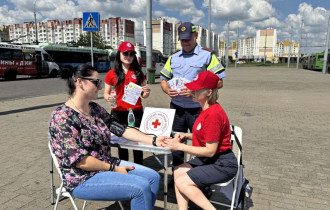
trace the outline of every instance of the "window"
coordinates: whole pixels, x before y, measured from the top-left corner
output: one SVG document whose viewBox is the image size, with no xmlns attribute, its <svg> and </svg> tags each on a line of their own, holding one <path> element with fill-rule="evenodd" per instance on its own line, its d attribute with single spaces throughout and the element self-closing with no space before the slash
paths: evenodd
<svg viewBox="0 0 330 210">
<path fill-rule="evenodd" d="M 11 50 L 1 49 L 0 50 L 0 59 L 5 60 L 10 60 L 11 58 Z"/>
<path fill-rule="evenodd" d="M 22 60 L 23 59 L 22 54 L 23 53 L 19 50 L 13 50 L 12 53 L 12 59 L 15 60 Z"/>
</svg>

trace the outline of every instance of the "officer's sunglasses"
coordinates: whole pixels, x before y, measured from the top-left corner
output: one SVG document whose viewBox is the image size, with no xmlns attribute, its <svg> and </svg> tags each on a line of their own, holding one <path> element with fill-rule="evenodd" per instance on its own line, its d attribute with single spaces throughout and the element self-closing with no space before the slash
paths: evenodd
<svg viewBox="0 0 330 210">
<path fill-rule="evenodd" d="M 84 80 L 87 80 L 92 82 L 96 87 L 101 88 L 102 88 L 102 80 L 100 79 L 95 79 L 83 77 L 78 77 Z"/>
</svg>

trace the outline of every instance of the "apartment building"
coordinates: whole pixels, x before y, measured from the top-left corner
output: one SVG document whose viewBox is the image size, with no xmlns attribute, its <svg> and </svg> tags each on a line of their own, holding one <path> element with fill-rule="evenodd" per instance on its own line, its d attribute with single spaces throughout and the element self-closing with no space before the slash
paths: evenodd
<svg viewBox="0 0 330 210">
<path fill-rule="evenodd" d="M 218 57 L 222 59 L 223 61 L 226 55 L 226 50 L 227 42 L 223 41 L 219 41 L 219 55 Z"/>
<path fill-rule="evenodd" d="M 38 38 L 38 42 L 43 43 L 53 43 L 57 44 L 61 43 L 76 42 L 79 40 L 80 35 L 87 33 L 83 29 L 82 18 L 73 18 L 75 19 L 62 21 L 54 20 L 49 20 L 42 22 L 37 23 Z M 102 36 L 107 45 L 111 46 L 116 50 L 122 41 L 129 41 L 135 44 L 134 29 L 134 22 L 129 20 L 118 18 L 109 18 L 105 20 L 100 20 L 100 30 L 99 32 Z M 36 41 L 36 37 L 35 26 L 34 22 L 26 22 L 22 24 L 14 24 L 9 26 L 9 40 L 15 41 L 17 43 L 32 43 Z"/>
<path fill-rule="evenodd" d="M 254 37 L 250 37 L 248 38 L 239 40 L 238 43 L 238 58 L 241 59 L 245 59 L 253 61 L 256 53 L 256 38 Z"/>
<path fill-rule="evenodd" d="M 160 50 L 163 55 L 170 55 L 174 52 L 181 49 L 181 45 L 178 39 L 178 27 L 183 23 L 181 22 L 175 24 L 166 22 L 166 19 L 161 18 L 152 21 L 152 41 L 153 49 Z M 202 47 L 206 47 L 207 45 L 208 30 L 200 26 L 196 26 L 196 30 L 198 33 L 197 43 Z M 216 55 L 219 56 L 219 48 L 220 38 L 218 34 L 211 32 L 211 49 L 215 51 Z M 144 32 L 144 43 L 146 43 L 146 23 L 144 20 L 144 26 L 143 30 Z"/>
<path fill-rule="evenodd" d="M 1 27 L 0 28 L 0 41 L 9 41 L 9 26 L 3 26 Z"/>
<path fill-rule="evenodd" d="M 289 53 L 290 55 L 290 57 L 297 57 L 298 53 L 299 43 L 295 42 L 284 41 L 282 42 L 277 42 L 276 47 L 276 56 L 279 57 L 288 57 Z"/>
<path fill-rule="evenodd" d="M 277 33 L 276 29 L 270 28 L 269 28 L 262 30 L 258 30 L 256 33 L 256 45 L 255 43 L 256 51 L 254 57 L 259 60 L 260 60 L 264 58 L 267 60 L 271 61 L 275 56 L 276 45 L 277 41 Z"/>
<path fill-rule="evenodd" d="M 120 17 L 115 17 L 117 18 L 110 18 L 103 20 L 100 21 L 100 34 L 107 45 L 111 46 L 115 49 L 118 49 L 119 45 L 124 41 L 128 41 L 132 43 L 135 43 L 135 29 L 134 31 L 135 24 L 133 21 L 125 19 L 121 19 Z"/>
<path fill-rule="evenodd" d="M 158 50 L 164 55 L 170 55 L 174 52 L 176 51 L 176 47 L 174 43 L 175 37 L 176 37 L 174 33 L 178 30 L 177 29 L 174 24 L 167 22 L 167 20 L 163 18 L 158 18 L 160 19 L 152 20 L 152 43 L 153 49 Z M 147 43 L 146 28 L 146 21 L 143 21 L 144 42 L 145 43 Z"/>
</svg>

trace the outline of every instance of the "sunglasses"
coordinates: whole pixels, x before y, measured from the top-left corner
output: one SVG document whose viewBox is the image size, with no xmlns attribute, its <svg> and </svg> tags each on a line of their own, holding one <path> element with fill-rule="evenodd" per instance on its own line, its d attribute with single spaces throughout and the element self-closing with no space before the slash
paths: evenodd
<svg viewBox="0 0 330 210">
<path fill-rule="evenodd" d="M 135 56 L 135 53 L 134 52 L 130 53 L 127 51 L 125 52 L 123 52 L 124 57 L 125 56 L 129 56 L 131 57 Z"/>
<path fill-rule="evenodd" d="M 92 82 L 96 87 L 101 88 L 102 88 L 102 80 L 100 79 L 95 79 L 83 77 L 78 77 L 84 80 L 87 80 Z"/>
</svg>

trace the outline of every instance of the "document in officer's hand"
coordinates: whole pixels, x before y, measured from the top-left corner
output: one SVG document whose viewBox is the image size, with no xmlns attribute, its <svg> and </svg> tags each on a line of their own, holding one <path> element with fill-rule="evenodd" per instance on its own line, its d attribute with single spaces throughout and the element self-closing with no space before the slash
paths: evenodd
<svg viewBox="0 0 330 210">
<path fill-rule="evenodd" d="M 185 78 L 174 78 L 168 81 L 168 86 L 169 84 L 170 89 L 176 89 L 179 93 L 183 87 L 184 88 L 185 88 L 185 84 L 189 82 L 191 82 Z"/>
</svg>

